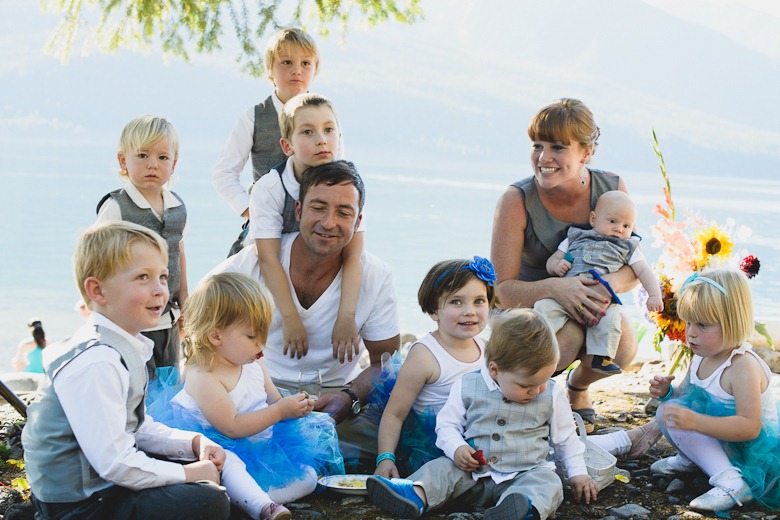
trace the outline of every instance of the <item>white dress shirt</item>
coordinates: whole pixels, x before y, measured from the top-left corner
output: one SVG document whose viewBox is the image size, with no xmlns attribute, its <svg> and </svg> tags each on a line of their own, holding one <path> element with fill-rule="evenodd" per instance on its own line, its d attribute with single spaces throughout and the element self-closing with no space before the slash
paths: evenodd
<svg viewBox="0 0 780 520">
<path fill-rule="evenodd" d="M 198 434 L 170 428 L 155 421 L 147 414 L 143 423 L 135 434 L 126 433 L 125 428 L 127 415 L 126 406 L 129 389 L 129 374 L 116 350 L 103 344 L 89 348 L 64 366 L 53 379 L 53 386 L 78 443 L 90 464 L 102 478 L 121 486 L 136 490 L 185 482 L 183 465 L 150 457 L 147 452 L 178 460 L 196 460 L 191 444 Z M 97 324 L 125 337 L 138 351 L 139 356 L 145 361 L 152 356 L 153 342 L 140 335 L 132 336 L 99 313 L 93 312 L 84 326 L 91 327 Z M 60 353 L 46 350 L 47 357 L 54 360 Z"/>
</svg>

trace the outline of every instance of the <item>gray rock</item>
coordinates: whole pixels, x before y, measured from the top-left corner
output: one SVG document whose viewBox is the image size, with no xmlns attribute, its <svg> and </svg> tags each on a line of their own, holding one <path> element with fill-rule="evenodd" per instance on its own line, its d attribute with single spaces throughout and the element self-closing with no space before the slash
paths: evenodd
<svg viewBox="0 0 780 520">
<path fill-rule="evenodd" d="M 4 487 L 0 487 L 0 511 L 4 511 L 14 504 L 21 502 L 23 499 L 21 494 L 17 491 L 11 488 L 2 486 Z"/>
<path fill-rule="evenodd" d="M 637 504 L 627 504 L 617 508 L 613 508 L 610 510 L 612 514 L 622 519 L 633 519 L 635 518 L 640 519 L 649 518 L 651 511 Z"/>
<path fill-rule="evenodd" d="M 666 493 L 674 493 L 683 491 L 685 488 L 685 484 L 682 480 L 678 479 L 673 479 L 669 484 L 666 489 Z"/>
<path fill-rule="evenodd" d="M 476 520 L 478 517 L 474 514 L 470 513 L 458 512 L 448 514 L 447 518 L 454 520 Z"/>
</svg>

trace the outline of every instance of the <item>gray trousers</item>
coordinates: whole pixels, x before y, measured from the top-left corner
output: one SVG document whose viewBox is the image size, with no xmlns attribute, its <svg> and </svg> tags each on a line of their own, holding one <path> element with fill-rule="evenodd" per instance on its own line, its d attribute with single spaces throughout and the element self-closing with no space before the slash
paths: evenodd
<svg viewBox="0 0 780 520">
<path fill-rule="evenodd" d="M 436 508 L 455 498 L 476 507 L 491 508 L 511 494 L 520 494 L 526 496 L 538 512 L 542 520 L 551 517 L 563 501 L 563 490 L 560 477 L 552 470 L 545 468 L 537 468 L 521 472 L 513 479 L 497 484 L 489 476 L 474 480 L 471 472 L 466 472 L 457 468 L 452 460 L 446 457 L 440 457 L 424 465 L 408 478 L 424 489 L 429 508 Z"/>
<path fill-rule="evenodd" d="M 177 321 L 171 328 L 154 331 L 142 332 L 144 336 L 154 341 L 153 356 L 147 362 L 147 369 L 149 376 L 149 380 L 156 379 L 156 369 L 160 367 L 169 366 L 178 366 L 180 355 L 179 326 Z"/>
<path fill-rule="evenodd" d="M 606 311 L 606 315 L 602 317 L 597 325 L 585 328 L 586 337 L 585 342 L 587 355 L 597 355 L 615 358 L 622 332 L 622 325 L 621 306 L 617 304 L 611 304 Z M 547 298 L 536 301 L 534 306 L 535 310 L 544 316 L 553 332 L 557 333 L 567 321 L 572 319 L 563 306 L 553 299 Z"/>
</svg>

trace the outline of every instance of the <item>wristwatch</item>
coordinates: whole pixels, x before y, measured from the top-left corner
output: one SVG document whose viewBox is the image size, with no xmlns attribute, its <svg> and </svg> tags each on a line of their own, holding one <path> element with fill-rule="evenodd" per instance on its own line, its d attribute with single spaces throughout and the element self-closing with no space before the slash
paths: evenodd
<svg viewBox="0 0 780 520">
<path fill-rule="evenodd" d="M 357 396 L 352 390 L 346 388 L 340 391 L 347 393 L 346 394 L 350 397 L 352 401 L 351 410 L 353 415 L 358 415 L 362 408 L 360 400 Z"/>
</svg>

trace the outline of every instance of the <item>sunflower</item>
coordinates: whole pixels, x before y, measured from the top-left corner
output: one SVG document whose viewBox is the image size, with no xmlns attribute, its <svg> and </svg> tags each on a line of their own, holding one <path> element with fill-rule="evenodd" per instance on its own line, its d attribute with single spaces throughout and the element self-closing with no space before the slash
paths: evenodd
<svg viewBox="0 0 780 520">
<path fill-rule="evenodd" d="M 672 289 L 671 282 L 666 276 L 662 275 L 659 277 L 662 288 L 663 311 L 657 312 L 651 312 L 648 316 L 653 320 L 657 327 L 657 332 L 654 338 L 654 345 L 656 350 L 660 351 L 660 344 L 664 337 L 674 341 L 685 342 L 685 323 L 677 316 L 677 298 L 675 293 Z"/>
<path fill-rule="evenodd" d="M 696 231 L 694 237 L 698 247 L 699 255 L 697 262 L 698 270 L 704 268 L 713 257 L 719 260 L 725 260 L 729 258 L 732 252 L 734 245 L 729 236 L 717 224 L 713 223 L 708 227 L 702 228 Z"/>
</svg>

